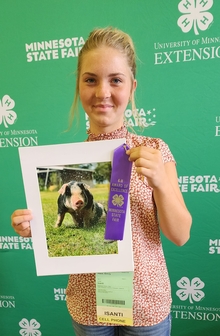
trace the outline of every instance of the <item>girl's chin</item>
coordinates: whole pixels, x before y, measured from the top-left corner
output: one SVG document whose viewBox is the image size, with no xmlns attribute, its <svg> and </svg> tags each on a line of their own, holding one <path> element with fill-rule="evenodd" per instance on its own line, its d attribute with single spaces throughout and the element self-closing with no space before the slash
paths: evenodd
<svg viewBox="0 0 220 336">
<path fill-rule="evenodd" d="M 110 126 L 117 127 L 118 124 L 123 124 L 123 119 L 121 120 L 116 120 L 114 121 L 112 116 L 99 116 L 99 118 L 95 118 L 93 121 L 90 117 L 90 124 L 98 125 L 106 127 Z"/>
</svg>

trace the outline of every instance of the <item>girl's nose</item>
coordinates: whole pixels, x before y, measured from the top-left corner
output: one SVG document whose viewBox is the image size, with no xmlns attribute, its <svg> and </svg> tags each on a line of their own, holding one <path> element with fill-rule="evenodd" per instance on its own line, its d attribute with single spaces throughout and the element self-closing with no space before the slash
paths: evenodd
<svg viewBox="0 0 220 336">
<path fill-rule="evenodd" d="M 101 83 L 97 86 L 96 91 L 95 95 L 97 97 L 95 98 L 104 99 L 109 98 L 111 95 L 110 89 L 108 85 L 103 83 Z"/>
</svg>

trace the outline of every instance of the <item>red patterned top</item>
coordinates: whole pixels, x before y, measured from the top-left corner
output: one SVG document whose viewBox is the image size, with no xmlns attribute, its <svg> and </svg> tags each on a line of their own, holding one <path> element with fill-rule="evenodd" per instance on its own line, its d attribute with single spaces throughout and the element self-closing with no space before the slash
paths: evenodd
<svg viewBox="0 0 220 336">
<path fill-rule="evenodd" d="M 147 179 L 138 175 L 133 166 L 132 170 L 130 188 L 130 209 L 131 213 L 134 263 L 134 281 L 133 285 L 134 289 L 133 300 L 133 318 L 134 326 L 152 326 L 164 320 L 170 312 L 171 298 L 170 287 L 170 283 L 165 260 L 161 244 L 159 226 L 157 218 L 156 207 L 152 195 L 152 188 L 148 186 Z M 67 290 L 67 306 L 70 314 L 75 321 L 81 324 L 88 325 L 108 325 L 105 323 L 97 323 L 96 310 L 95 274 L 77 274 L 75 275 L 70 275 Z M 174 161 L 174 159 L 167 145 L 160 139 L 141 136 L 129 133 L 125 127 L 110 133 L 95 135 L 88 132 L 89 136 L 87 141 L 91 141 L 104 140 L 118 138 L 126 138 L 126 142 L 129 147 L 136 147 L 142 145 L 160 150 L 164 163 Z"/>
</svg>

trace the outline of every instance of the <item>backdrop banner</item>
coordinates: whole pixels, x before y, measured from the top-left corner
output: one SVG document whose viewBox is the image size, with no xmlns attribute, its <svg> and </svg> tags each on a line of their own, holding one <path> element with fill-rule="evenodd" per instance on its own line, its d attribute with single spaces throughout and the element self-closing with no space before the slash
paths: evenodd
<svg viewBox="0 0 220 336">
<path fill-rule="evenodd" d="M 82 142 L 87 138 L 86 131 L 89 126 L 89 120 L 80 106 L 80 122 L 68 131 L 68 120 L 75 89 L 75 76 L 78 54 L 90 32 L 94 27 L 115 26 L 129 33 L 134 41 L 138 57 L 136 104 L 138 108 L 133 114 L 129 105 L 124 113 L 128 123 L 137 134 L 162 138 L 169 146 L 176 160 L 180 188 L 193 218 L 191 237 L 185 246 L 179 248 L 162 236 L 163 246 L 172 286 L 172 336 L 197 336 L 218 335 L 220 328 L 220 294 L 219 290 L 220 234 L 219 226 L 220 210 L 220 18 L 220 0 L 175 0 L 171 1 L 145 0 L 79 1 L 75 0 L 57 1 L 52 0 L 32 2 L 25 0 L 2 0 L 0 15 L 1 46 L 0 61 L 1 84 L 0 89 L 0 149 L 1 167 L 0 184 L 1 188 L 0 237 L 1 266 L 0 275 L 0 333 L 5 336 L 20 335 L 74 335 L 69 314 L 67 310 L 65 289 L 68 281 L 68 275 L 37 276 L 34 258 L 32 239 L 19 237 L 11 227 L 10 216 L 15 209 L 27 208 L 18 148 L 51 145 L 58 145 Z M 57 170 L 43 170 L 39 172 L 40 193 L 45 202 L 59 195 L 58 190 L 71 177 L 81 173 L 86 182 L 98 197 L 103 197 L 109 170 L 108 162 L 103 166 L 88 161 L 86 165 Z M 62 233 L 64 240 L 71 239 L 80 232 L 74 225 L 71 217 L 67 214 L 61 227 L 54 228 L 57 218 L 57 210 L 49 206 L 51 219 L 50 234 Z M 51 252 L 53 243 L 52 237 L 48 243 Z M 76 153 L 69 152 L 70 162 Z"/>
</svg>

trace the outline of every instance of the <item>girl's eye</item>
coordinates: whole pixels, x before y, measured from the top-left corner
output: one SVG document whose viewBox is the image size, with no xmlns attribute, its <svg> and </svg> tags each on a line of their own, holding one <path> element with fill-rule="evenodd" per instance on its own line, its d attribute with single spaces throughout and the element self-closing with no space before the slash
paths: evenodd
<svg viewBox="0 0 220 336">
<path fill-rule="evenodd" d="M 85 81 L 86 83 L 91 84 L 95 83 L 95 79 L 93 78 L 87 78 Z"/>
<path fill-rule="evenodd" d="M 118 84 L 122 82 L 121 79 L 117 78 L 113 78 L 112 81 L 114 84 Z"/>
</svg>

